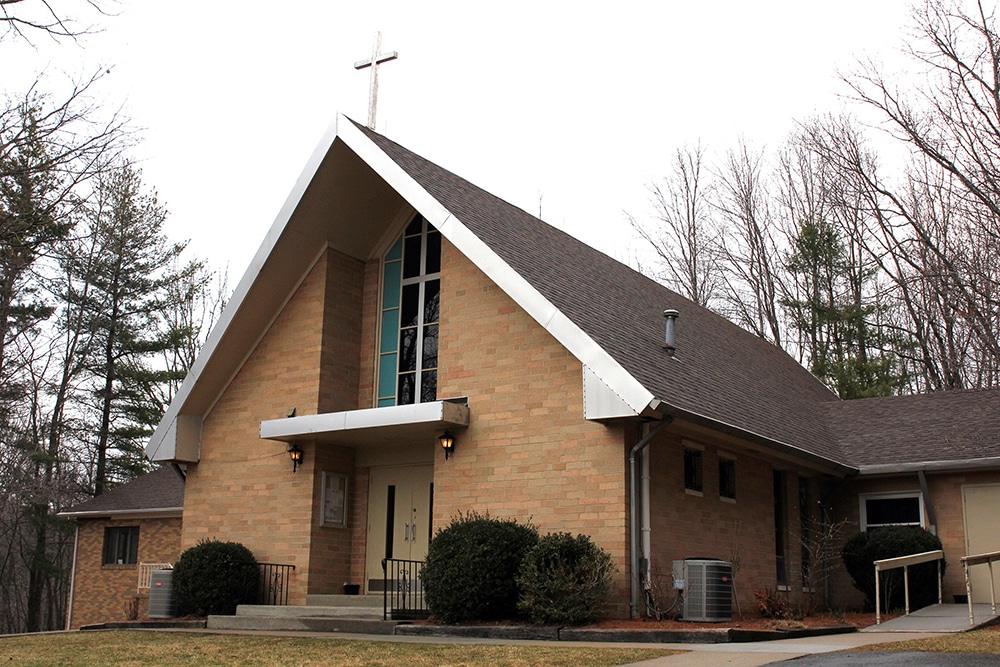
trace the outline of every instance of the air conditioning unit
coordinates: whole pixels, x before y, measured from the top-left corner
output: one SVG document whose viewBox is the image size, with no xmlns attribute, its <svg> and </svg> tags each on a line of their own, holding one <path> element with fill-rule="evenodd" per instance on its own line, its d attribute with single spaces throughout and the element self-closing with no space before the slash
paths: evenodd
<svg viewBox="0 0 1000 667">
<path fill-rule="evenodd" d="M 148 618 L 172 618 L 177 616 L 176 605 L 172 589 L 172 576 L 173 570 L 169 569 L 153 571 L 150 576 L 150 588 L 148 614 Z"/>
<path fill-rule="evenodd" d="M 683 589 L 682 620 L 689 621 L 720 622 L 732 620 L 732 565 L 728 562 L 711 559 L 688 559 L 673 562 L 673 574 L 676 588 Z"/>
</svg>

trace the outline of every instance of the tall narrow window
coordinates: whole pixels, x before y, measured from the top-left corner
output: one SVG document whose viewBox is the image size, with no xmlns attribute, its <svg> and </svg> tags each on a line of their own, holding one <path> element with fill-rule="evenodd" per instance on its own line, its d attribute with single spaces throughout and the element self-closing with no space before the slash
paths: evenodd
<svg viewBox="0 0 1000 667">
<path fill-rule="evenodd" d="M 736 460 L 720 456 L 719 461 L 719 492 L 720 498 L 731 500 L 736 499 Z"/>
<path fill-rule="evenodd" d="M 815 542 L 813 531 L 813 514 L 812 510 L 810 480 L 804 477 L 798 477 L 799 491 L 800 539 L 801 549 L 801 562 L 802 584 L 803 588 L 810 588 L 811 577 L 812 555 Z"/>
<path fill-rule="evenodd" d="M 788 586 L 786 549 L 787 543 L 787 517 L 788 513 L 786 485 L 786 475 L 784 471 L 774 470 L 773 476 L 774 513 L 775 533 L 776 583 L 780 586 Z"/>
<path fill-rule="evenodd" d="M 434 401 L 437 396 L 437 351 L 438 347 L 441 241 L 440 234 L 418 214 L 383 259 L 383 275 L 377 403 L 379 407 Z"/>
<path fill-rule="evenodd" d="M 703 482 L 702 451 L 690 448 L 684 448 L 684 480 L 685 490 L 698 493 L 700 494 L 703 490 Z"/>
</svg>

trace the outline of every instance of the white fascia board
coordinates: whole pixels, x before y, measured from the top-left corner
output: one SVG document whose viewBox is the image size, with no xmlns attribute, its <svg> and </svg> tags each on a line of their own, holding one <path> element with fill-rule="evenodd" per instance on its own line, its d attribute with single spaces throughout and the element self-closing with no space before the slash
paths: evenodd
<svg viewBox="0 0 1000 667">
<path fill-rule="evenodd" d="M 140 518 L 144 519 L 161 518 L 180 518 L 183 514 L 183 507 L 171 507 L 167 508 L 157 508 L 103 511 L 60 512 L 56 515 L 62 518 L 83 519 L 108 518 Z"/>
<path fill-rule="evenodd" d="M 993 469 L 1000 468 L 1000 457 L 986 457 L 971 459 L 884 464 L 862 465 L 858 467 L 859 474 L 863 476 L 870 475 L 877 475 L 924 472 L 951 472 Z"/>
<path fill-rule="evenodd" d="M 301 438 L 328 433 L 355 431 L 405 425 L 445 423 L 452 426 L 469 426 L 469 407 L 450 401 L 436 401 L 426 403 L 363 409 L 262 421 L 260 425 L 260 438 L 266 439 L 284 440 L 290 438 Z"/>
<path fill-rule="evenodd" d="M 145 449 L 146 457 L 153 461 L 167 461 L 176 460 L 177 454 L 176 420 L 205 367 L 246 300 L 264 265 L 287 226 L 290 219 L 323 161 L 331 149 L 338 135 L 338 118 L 327 129 L 305 166 L 289 194 L 216 324 L 211 331 L 177 393 L 158 424 Z"/>
<path fill-rule="evenodd" d="M 600 346 L 555 306 L 545 298 L 525 279 L 504 261 L 485 243 L 351 123 L 345 119 L 340 125 L 338 136 L 445 237 L 450 242 L 482 271 L 585 366 L 589 368 L 636 414 L 641 414 L 654 403 L 655 397 Z"/>
</svg>

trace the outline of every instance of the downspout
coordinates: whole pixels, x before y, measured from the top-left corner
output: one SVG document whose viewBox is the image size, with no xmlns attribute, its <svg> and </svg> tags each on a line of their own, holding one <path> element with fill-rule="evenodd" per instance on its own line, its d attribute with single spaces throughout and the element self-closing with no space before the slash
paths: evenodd
<svg viewBox="0 0 1000 667">
<path fill-rule="evenodd" d="M 75 596 L 75 577 L 77 565 L 79 534 L 79 523 L 76 522 L 72 565 L 69 586 L 69 596 L 66 619 L 66 631 L 70 631 L 71 627 L 73 610 L 73 604 Z"/>
<path fill-rule="evenodd" d="M 920 486 L 924 501 L 923 505 L 926 512 L 929 525 L 929 530 L 933 535 L 937 535 L 936 528 L 936 522 L 934 513 L 930 499 L 928 488 L 924 471 L 919 469 L 917 472 Z"/>
<path fill-rule="evenodd" d="M 639 458 L 654 437 L 672 423 L 673 417 L 666 415 L 652 430 L 648 430 L 648 423 L 643 425 L 642 429 L 647 431 L 631 449 L 628 458 L 629 465 L 630 515 L 630 618 L 638 618 L 640 614 L 644 579 L 648 574 L 650 533 L 651 529 L 648 496 L 649 492 L 648 471 L 643 471 Z"/>
</svg>

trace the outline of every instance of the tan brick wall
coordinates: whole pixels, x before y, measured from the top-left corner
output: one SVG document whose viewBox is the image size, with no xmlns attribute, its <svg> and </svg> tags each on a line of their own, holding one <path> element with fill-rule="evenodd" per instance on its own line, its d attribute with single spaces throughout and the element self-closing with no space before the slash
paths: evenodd
<svg viewBox="0 0 1000 667">
<path fill-rule="evenodd" d="M 72 607 L 71 628 L 76 629 L 85 625 L 107 622 L 127 621 L 126 604 L 137 597 L 138 569 L 137 565 L 102 565 L 105 527 L 139 526 L 138 562 L 176 562 L 180 552 L 182 519 L 178 518 L 128 520 L 78 520 L 79 527 Z M 148 610 L 148 595 L 142 595 L 140 599 L 140 618 L 144 618 Z"/>
<path fill-rule="evenodd" d="M 439 343 L 439 398 L 468 396 L 472 415 L 471 428 L 456 433 L 456 452 L 447 462 L 439 451 L 435 458 L 434 530 L 444 527 L 458 512 L 476 511 L 533 522 L 543 532 L 586 533 L 611 554 L 620 570 L 617 581 L 619 592 L 627 590 L 626 567 L 625 453 L 622 427 L 609 427 L 583 419 L 582 365 L 469 261 L 445 241 L 441 301 L 441 339 Z"/>
<path fill-rule="evenodd" d="M 320 551 L 330 554 L 344 538 L 328 537 L 333 531 L 318 531 L 317 490 L 323 467 L 350 468 L 344 461 L 329 462 L 330 451 L 319 455 L 316 443 L 302 443 L 304 462 L 294 474 L 283 443 L 259 439 L 259 422 L 284 417 L 291 406 L 301 415 L 315 414 L 321 409 L 345 409 L 356 406 L 358 371 L 359 320 L 363 264 L 329 250 L 314 266 L 238 372 L 203 423 L 201 460 L 189 467 L 185 501 L 185 516 L 182 547 L 187 548 L 206 538 L 240 542 L 249 548 L 260 561 L 296 565 L 289 592 L 290 603 L 304 603 L 311 571 L 310 546 L 320 533 Z M 349 566 L 345 564 L 324 569 L 317 585 L 324 589 Z"/>
</svg>

